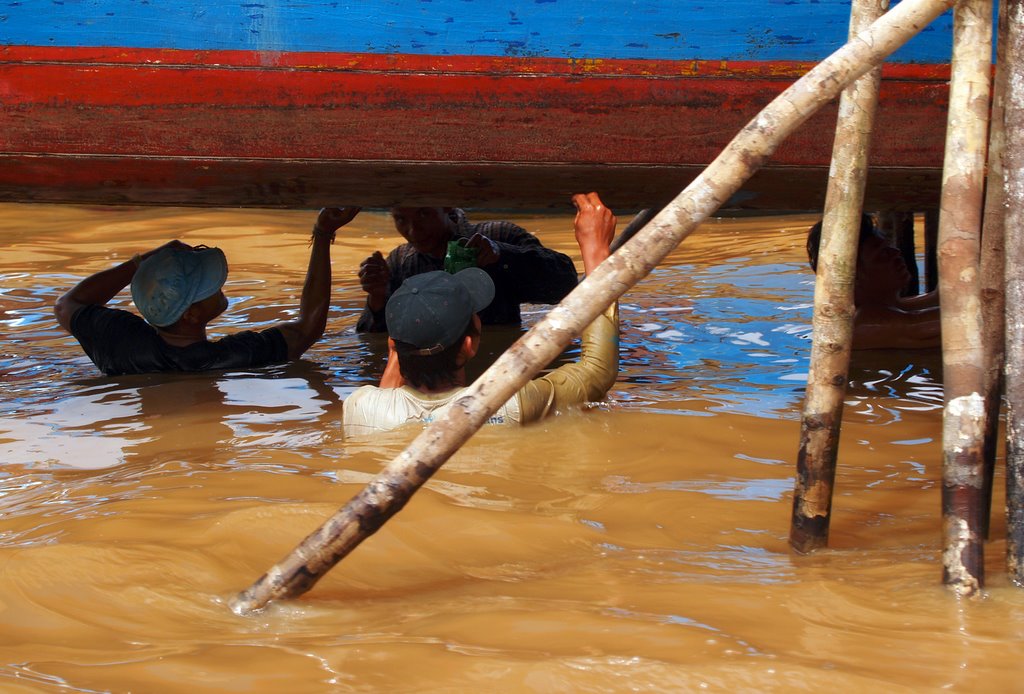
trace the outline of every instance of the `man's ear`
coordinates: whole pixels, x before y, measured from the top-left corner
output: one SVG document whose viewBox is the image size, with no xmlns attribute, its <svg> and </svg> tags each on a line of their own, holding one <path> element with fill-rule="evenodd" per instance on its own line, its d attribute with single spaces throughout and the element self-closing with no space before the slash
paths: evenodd
<svg viewBox="0 0 1024 694">
<path fill-rule="evenodd" d="M 472 358 L 477 354 L 479 346 L 479 339 L 469 335 L 467 335 L 463 338 L 463 342 L 459 353 L 463 360 L 467 361 Z"/>
<path fill-rule="evenodd" d="M 385 369 L 379 384 L 379 388 L 396 388 L 405 384 L 405 379 L 401 376 L 399 358 L 395 346 L 394 340 L 388 337 L 388 358 Z"/>
</svg>

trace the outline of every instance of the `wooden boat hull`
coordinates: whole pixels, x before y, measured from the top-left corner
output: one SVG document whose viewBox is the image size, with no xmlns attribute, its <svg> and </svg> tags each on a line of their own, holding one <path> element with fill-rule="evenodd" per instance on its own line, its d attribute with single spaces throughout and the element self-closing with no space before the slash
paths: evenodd
<svg viewBox="0 0 1024 694">
<path fill-rule="evenodd" d="M 88 45 L 88 35 L 27 29 L 9 19 L 0 36 L 0 201 L 299 207 L 354 203 L 383 208 L 397 203 L 539 208 L 563 206 L 573 191 L 599 189 L 620 210 L 664 202 L 684 187 L 759 109 L 813 65 L 843 41 L 848 3 L 830 2 L 829 42 L 816 34 L 812 46 L 786 52 L 773 44 L 749 53 L 759 60 L 734 59 L 735 48 L 709 50 L 714 59 L 680 58 L 688 53 L 636 49 L 652 59 L 630 57 L 629 51 L 604 44 L 579 49 L 617 58 L 537 55 L 470 55 L 471 41 L 398 46 L 399 52 L 300 50 L 316 43 L 307 38 L 255 49 L 208 49 L 196 38 L 174 38 L 181 46 L 131 45 L 122 34 L 94 36 L 91 41 L 122 41 L 126 45 Z M 934 36 L 915 53 L 885 67 L 867 203 L 871 207 L 922 209 L 937 205 L 949 67 L 935 60 Z M 836 112 L 834 106 L 811 118 L 728 205 L 737 209 L 817 209 L 822 205 Z M 697 4 L 682 2 L 651 5 L 697 17 Z M 300 3 L 287 3 L 290 22 L 302 17 Z M 789 14 L 806 33 L 814 17 Z M 476 3 L 442 1 L 453 12 Z M 139 11 L 135 3 L 111 2 L 112 7 Z M 730 5 L 749 9 L 773 3 L 747 2 Z M 155 31 L 149 43 L 169 43 L 167 37 Z M 651 37 L 654 27 L 639 27 L 638 36 Z M 624 10 L 632 3 L 610 2 L 609 8 Z"/>
</svg>

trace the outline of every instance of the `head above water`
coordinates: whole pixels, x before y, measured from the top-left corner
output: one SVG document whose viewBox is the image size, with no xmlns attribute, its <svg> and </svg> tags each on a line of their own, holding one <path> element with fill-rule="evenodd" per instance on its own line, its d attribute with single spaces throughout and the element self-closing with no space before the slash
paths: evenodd
<svg viewBox="0 0 1024 694">
<path fill-rule="evenodd" d="M 809 264 L 816 273 L 820 247 L 820 243 L 822 230 L 822 220 L 812 226 L 809 231 L 806 242 L 806 247 Z M 870 215 L 862 212 L 858 243 L 858 248 L 867 240 L 871 238 L 883 238 L 881 234 L 876 227 L 873 220 Z"/>
<path fill-rule="evenodd" d="M 211 297 L 222 297 L 220 290 L 226 280 L 228 269 L 225 255 L 220 249 L 198 246 L 190 248 L 164 248 L 141 262 L 131 282 L 131 292 L 134 303 L 147 322 L 156 327 L 168 327 L 179 321 L 191 306 L 210 300 L 211 306 L 201 313 L 211 319 L 223 311 L 226 301 L 212 301 Z"/>
<path fill-rule="evenodd" d="M 454 235 L 458 226 L 452 213 L 454 208 L 448 207 L 392 207 L 391 213 L 396 229 L 418 252 L 437 257 L 443 257 L 448 242 Z"/>
<path fill-rule="evenodd" d="M 408 278 L 386 303 L 385 314 L 389 336 L 398 343 L 408 346 L 409 350 L 421 355 L 435 354 L 455 344 L 464 335 L 474 315 L 490 304 L 494 296 L 494 285 L 489 275 L 478 268 L 467 268 L 453 275 L 442 271 L 428 272 Z"/>
</svg>

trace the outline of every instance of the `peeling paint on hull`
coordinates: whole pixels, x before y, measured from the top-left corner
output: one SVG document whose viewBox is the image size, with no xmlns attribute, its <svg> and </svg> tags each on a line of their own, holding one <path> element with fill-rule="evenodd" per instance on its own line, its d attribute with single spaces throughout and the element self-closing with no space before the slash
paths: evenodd
<svg viewBox="0 0 1024 694">
<path fill-rule="evenodd" d="M 764 2 L 732 3 L 729 12 L 692 2 L 644 4 L 647 14 L 630 23 L 628 12 L 643 14 L 634 3 L 610 2 L 599 11 L 573 2 L 529 3 L 500 13 L 489 3 L 434 1 L 429 17 L 394 3 L 363 3 L 358 19 L 328 3 L 169 4 L 162 15 L 143 2 L 102 3 L 120 22 L 78 16 L 82 4 L 67 3 L 31 25 L 9 6 L 0 33 L 0 201 L 316 207 L 350 199 L 369 206 L 424 202 L 501 207 L 560 207 L 574 190 L 598 189 L 620 210 L 664 202 L 686 185 L 765 104 L 843 40 L 848 2 L 796 3 L 797 9 Z M 935 35 L 885 70 L 867 194 L 867 206 L 921 209 L 937 205 L 949 67 L 934 61 Z M 729 205 L 749 209 L 814 209 L 822 206 L 836 113 L 833 107 L 809 120 Z M 779 15 L 753 31 L 767 4 Z M 509 50 L 510 36 L 521 36 L 520 49 Z M 174 26 L 182 12 L 197 19 Z M 569 30 L 582 20 L 590 30 Z"/>
</svg>

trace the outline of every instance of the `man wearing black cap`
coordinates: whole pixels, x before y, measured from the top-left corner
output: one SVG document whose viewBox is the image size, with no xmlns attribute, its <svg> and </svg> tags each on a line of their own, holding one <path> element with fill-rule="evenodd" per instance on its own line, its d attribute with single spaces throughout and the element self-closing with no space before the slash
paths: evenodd
<svg viewBox="0 0 1024 694">
<path fill-rule="evenodd" d="M 259 332 L 245 331 L 212 342 L 206 339 L 206 325 L 225 310 L 228 302 L 222 290 L 228 271 L 225 255 L 219 248 L 193 247 L 176 240 L 119 265 L 86 278 L 58 299 L 53 310 L 60 325 L 75 337 L 91 360 L 106 375 L 257 367 L 296 359 L 321 337 L 325 328 L 331 288 L 330 246 L 336 231 L 354 218 L 359 207 L 321 209 L 313 231 L 311 255 L 297 319 Z M 104 306 L 130 283 L 133 301 L 145 320 L 130 312 Z"/>
<path fill-rule="evenodd" d="M 362 435 L 395 428 L 410 422 L 429 422 L 441 416 L 466 387 L 464 367 L 479 348 L 481 323 L 478 313 L 492 301 L 496 290 L 489 275 L 478 268 L 467 268 L 452 275 L 440 270 L 409 277 L 388 301 L 385 310 L 391 353 L 381 387 L 365 386 L 358 389 L 344 401 L 343 419 L 347 435 Z M 618 374 L 618 327 L 617 306 L 612 306 L 583 332 L 580 361 L 560 368 L 527 384 L 492 416 L 489 423 L 526 424 L 569 406 L 603 399 Z M 574 225 L 586 272 L 591 273 L 609 254 L 609 247 L 615 228 L 615 218 L 595 193 L 574 195 L 573 201 L 578 210 Z"/>
</svg>

